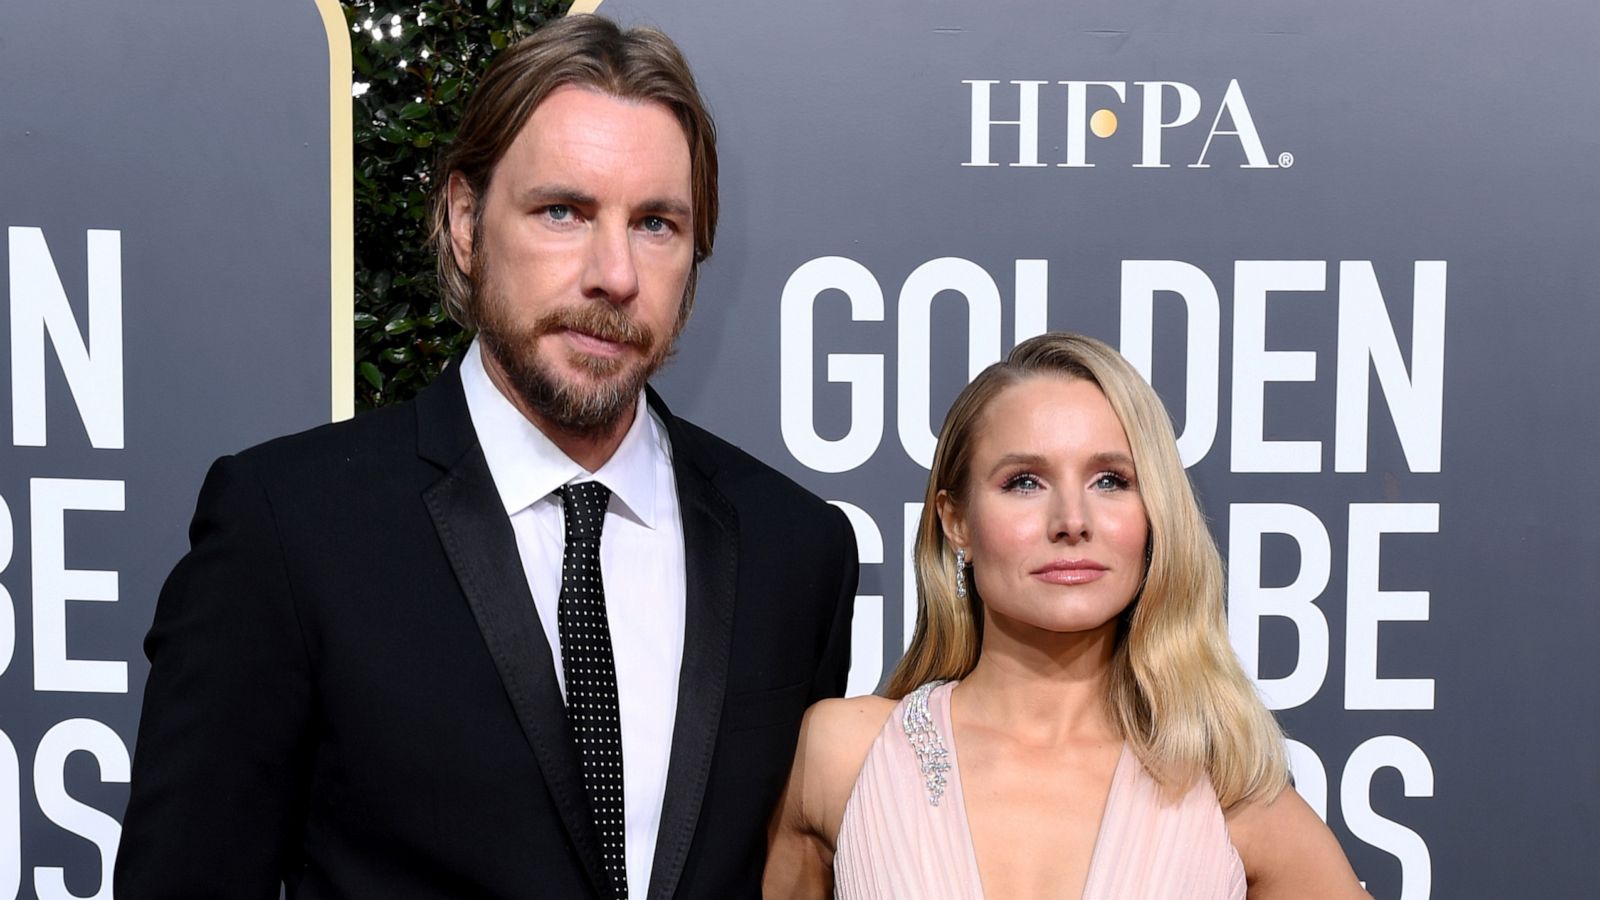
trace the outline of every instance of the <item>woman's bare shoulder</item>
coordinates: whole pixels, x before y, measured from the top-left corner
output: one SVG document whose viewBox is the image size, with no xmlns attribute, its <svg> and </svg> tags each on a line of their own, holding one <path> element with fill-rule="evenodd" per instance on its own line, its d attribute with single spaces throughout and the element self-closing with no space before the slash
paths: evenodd
<svg viewBox="0 0 1600 900">
<path fill-rule="evenodd" d="M 875 695 L 865 695 L 847 698 L 824 699 L 812 705 L 806 714 L 806 720 L 810 727 L 820 730 L 829 737 L 854 742 L 864 741 L 869 745 L 882 728 L 897 701 Z"/>
<path fill-rule="evenodd" d="M 895 702 L 876 696 L 821 700 L 805 712 L 789 778 L 768 830 L 768 851 L 763 883 L 765 897 L 831 897 L 832 860 L 843 813 L 862 765 Z"/>
<path fill-rule="evenodd" d="M 1319 817 L 1291 786 L 1273 798 L 1241 802 L 1224 813 L 1230 837 L 1241 857 L 1251 889 L 1250 897 L 1266 899 L 1281 897 L 1371 898 L 1362 888 L 1335 837 Z"/>
<path fill-rule="evenodd" d="M 870 750 L 896 702 L 879 696 L 868 695 L 859 697 L 821 700 L 808 710 L 802 723 L 796 765 L 800 783 L 805 793 L 804 804 L 813 827 L 826 837 L 831 846 L 856 780 Z"/>
<path fill-rule="evenodd" d="M 836 778 L 847 778 L 847 785 L 852 785 L 872 745 L 897 702 L 874 694 L 849 698 L 827 699 L 815 703 L 807 712 L 803 721 L 800 742 L 801 748 L 814 763 Z"/>
</svg>

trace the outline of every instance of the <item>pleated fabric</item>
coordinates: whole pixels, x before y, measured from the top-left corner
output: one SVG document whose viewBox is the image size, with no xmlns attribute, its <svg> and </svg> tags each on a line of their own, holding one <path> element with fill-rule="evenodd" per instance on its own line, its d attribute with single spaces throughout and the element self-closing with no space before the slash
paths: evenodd
<svg viewBox="0 0 1600 900">
<path fill-rule="evenodd" d="M 898 703 L 876 738 L 851 793 L 837 837 L 834 860 L 836 900 L 910 900 L 958 900 L 984 897 L 972 847 L 951 734 L 949 703 L 951 683 L 924 686 Z M 936 805 L 930 801 L 930 790 L 903 722 L 918 693 L 924 694 L 930 720 L 949 754 L 942 795 Z"/>
<path fill-rule="evenodd" d="M 1086 900 L 1120 900 L 1124 898 L 1185 898 L 1189 900 L 1245 900 L 1247 885 L 1242 863 L 1228 834 L 1223 814 L 1209 781 L 1201 778 L 1177 803 L 1164 802 L 1158 782 L 1151 778 L 1128 746 L 1124 744 L 1107 800 L 1083 895 Z"/>
<path fill-rule="evenodd" d="M 965 811 L 948 702 L 954 682 L 922 687 L 897 704 L 871 748 L 848 801 L 838 835 L 834 860 L 835 892 L 838 900 L 885 900 L 903 898 L 926 900 L 980 900 L 984 896 Z M 1222 811 L 1208 782 L 1201 781 L 1175 803 L 1164 802 L 1159 786 L 1124 744 L 1110 788 L 1083 895 L 1086 900 L 1244 900 L 1247 886 L 1242 863 L 1228 836 Z M 925 772 L 907 730 L 907 711 L 917 709 L 919 693 L 948 758 L 948 768 L 939 767 L 937 756 L 924 753 L 932 764 Z"/>
</svg>

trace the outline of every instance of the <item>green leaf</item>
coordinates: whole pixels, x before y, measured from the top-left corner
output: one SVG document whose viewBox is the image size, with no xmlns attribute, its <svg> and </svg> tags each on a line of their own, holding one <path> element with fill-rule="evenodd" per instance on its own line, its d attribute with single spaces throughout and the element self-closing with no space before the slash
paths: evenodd
<svg viewBox="0 0 1600 900">
<path fill-rule="evenodd" d="M 559 16 L 570 0 L 409 0 L 403 3 L 345 0 L 342 5 L 351 30 L 352 66 L 369 89 L 352 102 L 353 137 L 356 141 L 355 175 L 356 229 L 355 388 L 360 409 L 406 400 L 434 378 L 445 360 L 465 349 L 472 336 L 448 318 L 441 306 L 432 248 L 428 243 L 429 201 L 436 185 L 435 149 L 455 138 L 454 127 L 475 84 L 495 52 Z M 387 20 L 397 12 L 404 17 L 404 38 L 389 38 Z M 370 31 L 354 28 L 370 17 L 385 22 L 384 34 L 375 39 Z M 402 57 L 410 64 L 406 71 L 397 66 Z"/>
</svg>

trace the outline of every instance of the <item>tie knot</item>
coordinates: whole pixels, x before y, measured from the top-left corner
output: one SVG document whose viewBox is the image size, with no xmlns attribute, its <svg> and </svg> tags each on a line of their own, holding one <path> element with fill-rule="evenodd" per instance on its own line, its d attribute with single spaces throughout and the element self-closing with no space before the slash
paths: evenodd
<svg viewBox="0 0 1600 900">
<path fill-rule="evenodd" d="M 598 540 L 601 535 L 603 523 L 611 491 L 597 480 L 566 485 L 556 490 L 562 496 L 566 536 L 568 541 L 587 539 Z"/>
</svg>

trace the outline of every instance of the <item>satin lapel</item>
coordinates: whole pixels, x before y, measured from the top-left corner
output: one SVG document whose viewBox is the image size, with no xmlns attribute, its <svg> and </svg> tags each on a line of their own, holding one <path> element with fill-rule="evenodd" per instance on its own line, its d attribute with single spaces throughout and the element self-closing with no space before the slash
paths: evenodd
<svg viewBox="0 0 1600 900">
<path fill-rule="evenodd" d="M 673 458 L 684 537 L 686 572 L 685 640 L 669 769 L 647 900 L 667 900 L 674 895 L 696 830 L 721 719 L 731 650 L 738 560 L 738 525 L 736 512 L 698 465 L 692 436 L 687 438 L 659 400 L 651 396 L 672 437 Z"/>
<path fill-rule="evenodd" d="M 567 728 L 564 704 L 554 672 L 553 660 L 522 570 L 514 536 L 481 450 L 474 446 L 423 496 L 441 541 L 498 670 L 523 731 L 534 752 L 560 816 L 599 896 L 610 895 L 609 880 L 604 876 L 599 841 L 583 785 L 579 761 Z"/>
</svg>

